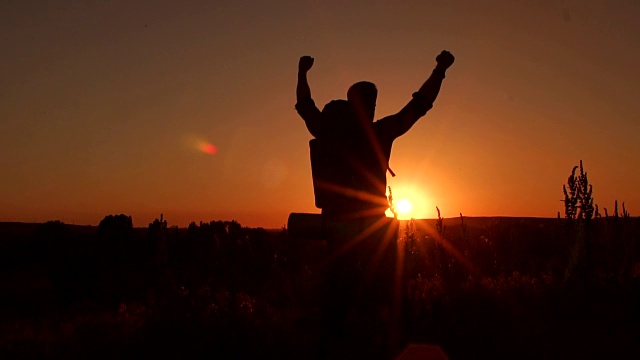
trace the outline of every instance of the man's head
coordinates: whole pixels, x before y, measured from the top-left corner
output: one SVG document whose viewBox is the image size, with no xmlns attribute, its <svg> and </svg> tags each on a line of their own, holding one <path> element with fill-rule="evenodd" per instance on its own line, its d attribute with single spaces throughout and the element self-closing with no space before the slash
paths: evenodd
<svg viewBox="0 0 640 360">
<path fill-rule="evenodd" d="M 354 84 L 348 89 L 347 96 L 348 101 L 350 102 L 358 114 L 359 118 L 364 121 L 373 122 L 374 118 L 377 96 L 377 88 L 372 82 L 362 81 Z"/>
</svg>

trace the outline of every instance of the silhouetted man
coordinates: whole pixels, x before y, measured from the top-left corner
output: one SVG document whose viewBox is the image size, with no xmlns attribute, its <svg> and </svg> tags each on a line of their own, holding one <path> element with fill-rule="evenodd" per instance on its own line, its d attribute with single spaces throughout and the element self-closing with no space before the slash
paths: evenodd
<svg viewBox="0 0 640 360">
<path fill-rule="evenodd" d="M 408 131 L 418 119 L 431 109 L 440 89 L 446 71 L 454 62 L 453 54 L 443 50 L 436 58 L 437 64 L 431 75 L 403 108 L 397 113 L 374 122 L 377 93 L 377 88 L 373 83 L 364 81 L 353 84 L 347 92 L 347 101 L 337 100 L 328 103 L 322 112 L 315 106 L 307 79 L 307 73 L 313 65 L 314 59 L 308 55 L 300 58 L 296 93 L 297 97 L 296 110 L 303 119 L 310 133 L 316 138 L 310 142 L 312 169 L 316 199 L 316 206 L 322 209 L 322 214 L 331 218 L 342 219 L 376 216 L 383 216 L 388 206 L 386 194 L 386 175 L 393 141 Z"/>
</svg>

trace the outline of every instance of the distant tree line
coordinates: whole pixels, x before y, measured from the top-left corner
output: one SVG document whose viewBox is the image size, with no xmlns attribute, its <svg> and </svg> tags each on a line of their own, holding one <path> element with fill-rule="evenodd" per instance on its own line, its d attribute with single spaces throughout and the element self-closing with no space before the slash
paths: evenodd
<svg viewBox="0 0 640 360">
<path fill-rule="evenodd" d="M 131 216 L 120 214 L 105 216 L 97 227 L 78 227 L 57 221 L 49 221 L 39 225 L 31 232 L 4 236 L 0 242 L 0 269 L 6 278 L 5 311 L 24 310 L 23 315 L 35 315 L 51 306 L 72 308 L 81 303 L 101 304 L 111 309 L 121 303 L 187 292 L 207 285 L 239 291 L 257 291 L 271 271 L 273 265 L 285 258 L 280 252 L 284 247 L 278 245 L 284 237 L 281 233 L 270 234 L 262 228 L 245 228 L 235 221 L 192 222 L 187 229 L 167 228 L 167 221 L 157 219 L 145 229 L 134 229 Z"/>
</svg>

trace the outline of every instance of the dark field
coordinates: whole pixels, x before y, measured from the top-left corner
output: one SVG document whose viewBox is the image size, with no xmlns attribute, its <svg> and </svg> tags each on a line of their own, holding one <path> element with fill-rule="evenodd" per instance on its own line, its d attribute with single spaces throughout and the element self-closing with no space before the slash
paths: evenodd
<svg viewBox="0 0 640 360">
<path fill-rule="evenodd" d="M 326 326 L 324 304 L 326 259 L 326 242 L 290 238 L 286 230 L 247 229 L 235 222 L 194 223 L 187 229 L 168 228 L 158 221 L 146 228 L 132 228 L 130 217 L 106 217 L 99 227 L 76 226 L 53 222 L 42 224 L 0 223 L 0 357 L 128 358 L 132 357 L 209 358 L 394 358 L 407 343 L 434 343 L 440 345 L 451 359 L 640 358 L 640 219 L 618 217 L 596 218 L 588 224 L 561 219 L 509 218 L 460 218 L 437 220 L 402 222 L 398 252 L 401 263 L 400 301 L 391 306 L 369 306 L 368 297 L 345 295 L 343 305 L 351 310 L 344 331 Z M 380 270 L 396 273 L 393 267 Z"/>
</svg>

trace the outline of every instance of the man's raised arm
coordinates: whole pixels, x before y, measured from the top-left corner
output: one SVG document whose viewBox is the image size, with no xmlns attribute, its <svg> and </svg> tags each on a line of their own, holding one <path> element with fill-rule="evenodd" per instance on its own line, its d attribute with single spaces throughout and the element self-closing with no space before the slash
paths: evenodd
<svg viewBox="0 0 640 360">
<path fill-rule="evenodd" d="M 453 63 L 455 59 L 453 55 L 447 51 L 442 51 L 436 58 L 437 64 L 430 77 L 424 83 L 417 92 L 413 94 L 413 99 L 398 113 L 389 117 L 389 120 L 393 119 L 388 125 L 396 136 L 400 136 L 408 131 L 418 119 L 425 115 L 427 111 L 431 109 L 436 98 L 440 90 L 442 82 L 445 77 L 445 72 Z"/>
<path fill-rule="evenodd" d="M 425 82 L 418 91 L 417 94 L 424 98 L 424 101 L 432 105 L 439 93 L 442 82 L 445 77 L 445 71 L 454 63 L 454 57 L 449 51 L 442 51 L 436 58 L 437 64 L 430 77 Z"/>
<path fill-rule="evenodd" d="M 314 59 L 309 56 L 304 56 L 299 59 L 298 77 L 296 91 L 296 96 L 297 102 L 295 107 L 298 113 L 303 119 L 309 131 L 314 137 L 318 137 L 318 131 L 321 112 L 316 106 L 311 96 L 311 92 L 307 78 L 307 73 L 313 65 Z"/>
</svg>

